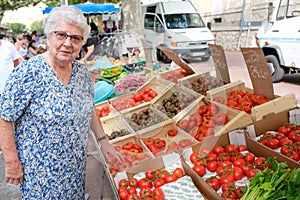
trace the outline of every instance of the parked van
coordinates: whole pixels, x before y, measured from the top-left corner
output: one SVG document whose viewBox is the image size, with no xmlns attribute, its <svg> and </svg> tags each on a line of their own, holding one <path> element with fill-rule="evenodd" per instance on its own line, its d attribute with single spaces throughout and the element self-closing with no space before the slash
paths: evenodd
<svg viewBox="0 0 300 200">
<path fill-rule="evenodd" d="M 142 5 L 143 22 L 146 41 L 156 48 L 158 56 L 164 62 L 170 62 L 167 56 L 157 48 L 160 45 L 166 46 L 171 49 L 182 58 L 188 61 L 191 60 L 196 60 L 207 61 L 210 57 L 208 43 L 214 43 L 214 37 L 210 30 L 206 26 L 198 11 L 190 1 L 170 1 L 166 2 L 160 2 L 144 5 Z"/>
<path fill-rule="evenodd" d="M 273 9 L 273 4 L 271 1 L 269 5 L 268 19 L 268 23 L 264 25 L 258 30 L 257 35 L 257 44 L 262 48 L 265 55 L 267 61 L 271 67 L 271 73 L 273 82 L 281 81 L 285 73 L 300 73 L 300 30 L 299 26 L 300 22 L 300 0 L 279 0 L 277 5 Z"/>
</svg>

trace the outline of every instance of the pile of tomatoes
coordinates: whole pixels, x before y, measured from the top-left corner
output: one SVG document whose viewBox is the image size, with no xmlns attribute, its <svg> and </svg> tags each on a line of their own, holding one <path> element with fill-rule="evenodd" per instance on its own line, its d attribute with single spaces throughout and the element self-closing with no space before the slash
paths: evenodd
<svg viewBox="0 0 300 200">
<path fill-rule="evenodd" d="M 257 157 L 247 149 L 247 147 L 243 145 L 237 146 L 233 144 L 229 144 L 225 147 L 216 144 L 212 150 L 203 149 L 199 152 L 193 152 L 190 156 L 190 160 L 192 163 L 192 169 L 200 176 L 205 179 L 205 182 L 209 185 L 216 191 L 221 191 L 221 196 L 225 199 L 229 199 L 233 200 L 241 198 L 245 191 L 245 185 L 240 185 L 238 186 L 237 182 L 245 177 L 249 179 L 257 174 L 257 170 L 262 170 L 270 165 L 264 157 Z"/>
<path fill-rule="evenodd" d="M 166 140 L 159 138 L 148 138 L 143 140 L 144 143 L 151 152 L 156 156 L 157 156 L 161 155 L 163 151 L 166 147 L 167 142 L 166 141 Z"/>
<path fill-rule="evenodd" d="M 278 128 L 276 132 L 268 132 L 268 131 L 261 135 L 258 141 L 259 142 L 264 145 L 274 150 L 279 149 L 281 153 L 289 158 L 298 162 L 300 159 L 300 125 L 290 124 L 286 124 L 288 125 L 282 125 Z"/>
<path fill-rule="evenodd" d="M 112 106 L 118 111 L 119 111 L 136 106 L 141 104 L 145 102 L 149 102 L 157 96 L 158 94 L 156 91 L 151 88 L 144 88 L 143 90 L 132 94 L 133 95 L 127 96 L 119 97 L 111 101 Z"/>
<path fill-rule="evenodd" d="M 138 199 L 147 200 L 164 200 L 164 192 L 160 187 L 164 185 L 169 183 L 174 182 L 178 179 L 184 176 L 184 172 L 182 168 L 178 167 L 171 172 L 170 172 L 165 169 L 156 170 L 152 168 L 147 169 L 143 178 L 139 179 L 133 177 L 128 179 L 121 179 L 118 183 L 118 194 L 121 200 L 140 200 Z"/>
<path fill-rule="evenodd" d="M 230 92 L 229 96 L 225 102 L 225 99 L 222 97 L 214 97 L 213 100 L 214 101 L 224 104 L 225 104 L 228 106 L 241 111 L 245 111 L 246 113 L 251 114 L 251 111 L 252 107 L 263 104 L 264 103 L 269 101 L 271 100 L 265 97 L 265 96 L 261 94 L 249 93 L 248 94 L 246 90 L 240 89 L 242 90 L 234 90 Z"/>
<path fill-rule="evenodd" d="M 229 119 L 228 120 L 228 115 L 224 112 L 219 110 L 219 108 L 213 103 L 209 103 L 211 104 L 204 104 L 199 106 L 196 112 L 190 115 L 186 118 L 180 120 L 177 124 L 177 126 L 184 130 L 194 137 L 197 141 L 202 141 L 204 137 L 209 136 L 214 134 L 215 126 L 221 126 L 227 123 Z"/>
<path fill-rule="evenodd" d="M 151 158 L 152 157 L 145 152 L 144 152 L 142 147 L 140 144 L 132 142 L 128 142 L 122 145 L 123 146 L 115 145 L 114 148 L 119 152 L 120 152 L 124 159 L 124 162 L 121 163 L 120 161 L 116 160 L 116 158 L 112 156 L 110 159 L 111 160 L 106 160 L 107 164 L 111 167 L 109 167 L 110 173 L 114 174 L 120 171 L 122 171 L 135 165 L 139 162 L 145 159 Z"/>
<path fill-rule="evenodd" d="M 96 110 L 99 117 L 102 117 L 106 116 L 110 113 L 110 109 L 109 105 L 105 105 L 103 106 L 96 106 Z"/>
</svg>

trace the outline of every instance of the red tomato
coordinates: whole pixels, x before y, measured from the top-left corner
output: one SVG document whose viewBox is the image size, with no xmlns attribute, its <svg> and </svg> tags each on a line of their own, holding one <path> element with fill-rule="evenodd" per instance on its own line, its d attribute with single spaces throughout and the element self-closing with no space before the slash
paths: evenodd
<svg viewBox="0 0 300 200">
<path fill-rule="evenodd" d="M 192 169 L 200 176 L 202 177 L 203 176 L 206 174 L 206 170 L 204 166 L 202 165 L 194 165 Z"/>
<path fill-rule="evenodd" d="M 210 186 L 216 191 L 221 187 L 219 186 L 221 186 L 218 178 L 213 176 L 211 177 L 206 179 L 205 182 Z"/>
<path fill-rule="evenodd" d="M 268 164 L 265 158 L 263 157 L 257 157 L 254 162 L 253 164 L 254 164 L 256 168 L 261 170 L 265 169 L 268 165 Z"/>
<path fill-rule="evenodd" d="M 217 161 L 217 154 L 213 153 L 209 153 L 206 159 L 208 161 Z"/>
<path fill-rule="evenodd" d="M 212 149 L 213 153 L 214 153 L 218 155 L 225 152 L 225 150 L 222 146 L 216 145 L 213 147 L 213 151 Z"/>
<path fill-rule="evenodd" d="M 266 141 L 266 146 L 267 146 L 272 149 L 276 149 L 280 147 L 280 143 L 279 140 L 278 140 L 274 138 L 275 139 L 270 139 Z"/>
<path fill-rule="evenodd" d="M 293 151 L 295 152 L 290 152 L 287 156 L 291 159 L 298 162 L 300 158 L 299 154 L 297 153 L 299 152 L 297 152 Z"/>
<path fill-rule="evenodd" d="M 139 200 L 140 198 L 137 194 L 133 193 L 132 193 L 128 195 L 126 200 Z"/>
<path fill-rule="evenodd" d="M 126 200 L 127 197 L 129 193 L 128 193 L 126 188 L 119 188 L 118 190 L 118 194 L 121 200 Z"/>
<path fill-rule="evenodd" d="M 222 125 L 227 123 L 228 121 L 228 117 L 226 113 L 222 112 L 220 112 L 216 113 L 213 117 L 213 123 L 217 125 Z"/>
<path fill-rule="evenodd" d="M 172 129 L 167 131 L 168 136 L 173 137 L 177 135 L 177 130 L 176 129 Z"/>
<path fill-rule="evenodd" d="M 142 101 L 143 97 L 141 93 L 137 93 L 133 95 L 133 98 L 135 102 Z"/>
<path fill-rule="evenodd" d="M 176 168 L 173 173 L 175 174 L 177 178 L 179 178 L 183 177 L 184 173 L 184 172 L 182 168 Z"/>
<path fill-rule="evenodd" d="M 207 161 L 207 166 L 206 166 L 209 171 L 211 172 L 215 172 L 218 166 L 218 165 L 217 161 L 209 161 L 208 163 Z"/>
<path fill-rule="evenodd" d="M 165 180 L 163 179 L 156 179 L 153 181 L 153 185 L 155 188 L 163 186 L 165 184 Z"/>
<path fill-rule="evenodd" d="M 223 192 L 222 191 L 221 197 L 225 200 L 237 200 L 237 194 L 233 191 L 227 190 Z"/>
<path fill-rule="evenodd" d="M 150 180 L 154 179 L 156 172 L 156 170 L 152 168 L 148 168 L 150 169 L 147 169 L 145 174 L 146 178 Z"/>
<path fill-rule="evenodd" d="M 225 99 L 222 97 L 215 97 L 214 96 L 213 101 L 223 104 L 225 103 Z"/>
<path fill-rule="evenodd" d="M 235 191 L 236 189 L 236 188 L 235 184 L 231 183 L 226 183 L 222 185 L 222 192 L 230 190 L 228 191 Z"/>
<path fill-rule="evenodd" d="M 133 146 L 134 143 L 133 142 L 129 142 L 127 143 L 123 145 L 122 144 L 122 149 L 126 150 L 130 150 Z"/>
<path fill-rule="evenodd" d="M 132 177 L 132 178 L 129 179 L 129 186 L 133 187 L 137 187 L 138 185 L 138 180 L 137 179 Z"/>
<path fill-rule="evenodd" d="M 194 165 L 197 160 L 198 160 L 199 154 L 198 152 L 193 152 L 190 156 L 190 160 Z"/>
<path fill-rule="evenodd" d="M 169 172 L 167 170 L 163 169 L 159 170 L 158 170 L 156 174 L 157 177 L 163 179 L 164 179 L 165 176 L 169 175 Z"/>
<path fill-rule="evenodd" d="M 118 185 L 120 188 L 124 188 L 128 187 L 129 183 L 128 179 L 121 179 L 118 184 Z"/>
<path fill-rule="evenodd" d="M 188 120 L 183 119 L 179 121 L 177 125 L 179 127 L 184 130 L 187 130 L 189 122 L 188 124 Z"/>
<path fill-rule="evenodd" d="M 283 125 L 281 126 L 277 129 L 278 133 L 281 133 L 285 135 L 286 136 L 288 136 L 291 131 L 292 129 L 293 131 L 293 124 L 291 127 L 290 124 L 288 125 Z"/>
<path fill-rule="evenodd" d="M 214 104 L 212 103 L 208 105 L 208 111 L 213 115 L 217 114 L 218 112 L 218 107 Z"/>
<path fill-rule="evenodd" d="M 143 178 L 139 180 L 138 185 L 140 188 L 149 187 L 151 188 L 152 186 L 152 182 L 151 182 L 144 178 Z"/>
<path fill-rule="evenodd" d="M 164 194 L 163 190 L 162 190 L 159 188 L 155 188 L 153 191 L 153 198 L 156 200 L 163 200 L 164 198 Z"/>
<path fill-rule="evenodd" d="M 166 176 L 165 175 L 164 179 L 166 183 L 169 183 L 174 182 L 178 179 L 176 175 L 174 174 L 170 174 Z"/>
<path fill-rule="evenodd" d="M 154 139 L 152 138 L 148 138 L 144 140 L 143 141 L 146 146 L 148 146 L 152 144 L 154 144 Z"/>
<path fill-rule="evenodd" d="M 208 106 L 206 105 L 202 105 L 198 108 L 198 112 L 201 116 L 202 115 L 208 112 Z"/>
<path fill-rule="evenodd" d="M 238 150 L 236 145 L 232 144 L 228 144 L 225 148 L 225 151 L 228 153 L 238 153 Z"/>
<path fill-rule="evenodd" d="M 239 145 L 238 148 L 239 153 L 240 152 L 245 151 L 247 150 L 247 146 L 243 145 Z"/>
<path fill-rule="evenodd" d="M 136 187 L 128 187 L 127 190 L 128 194 L 136 194 Z"/>
<path fill-rule="evenodd" d="M 256 175 L 257 172 L 258 171 L 253 168 L 250 168 L 250 169 L 246 171 L 246 177 L 249 179 Z"/>
<path fill-rule="evenodd" d="M 236 166 L 232 169 L 234 170 L 233 175 L 235 180 L 241 180 L 244 176 L 244 172 L 240 167 L 236 167 Z"/>
<path fill-rule="evenodd" d="M 253 163 L 255 159 L 255 155 L 253 153 L 249 152 L 245 155 L 245 158 L 244 158 L 246 162 L 251 163 Z"/>
<path fill-rule="evenodd" d="M 226 183 L 234 183 L 235 179 L 234 180 L 234 175 L 231 173 L 227 174 L 220 175 L 220 182 L 222 185 Z"/>
<path fill-rule="evenodd" d="M 141 198 L 150 197 L 151 197 L 152 193 L 151 187 L 142 187 L 141 189 L 140 187 L 140 192 L 139 193 Z"/>
<path fill-rule="evenodd" d="M 234 161 L 233 160 L 233 165 L 237 167 L 240 167 L 245 164 L 245 160 L 243 159 L 238 159 Z"/>
</svg>

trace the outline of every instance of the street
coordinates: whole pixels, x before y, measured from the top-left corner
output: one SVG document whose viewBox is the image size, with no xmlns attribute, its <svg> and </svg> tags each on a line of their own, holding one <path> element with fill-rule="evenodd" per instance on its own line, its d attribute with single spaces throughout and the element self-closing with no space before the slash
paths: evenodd
<svg viewBox="0 0 300 200">
<path fill-rule="evenodd" d="M 88 156 L 87 163 L 86 190 L 90 196 L 90 200 L 96 200 L 100 199 L 100 183 L 101 165 L 97 158 L 97 152 L 94 144 L 90 138 L 89 149 L 90 155 Z M 229 67 L 229 71 L 230 77 L 232 82 L 240 80 L 245 82 L 246 87 L 252 88 L 251 83 L 246 66 L 241 53 L 239 52 L 231 52 L 227 51 L 226 54 L 227 63 Z M 295 74 L 293 75 L 285 75 L 283 81 L 273 84 L 274 90 L 275 95 L 282 96 L 293 92 L 296 96 L 298 105 L 300 105 L 300 80 L 299 75 Z M 4 172 L 4 168 L 3 157 L 1 153 L 0 160 L 0 200 L 16 200 L 19 196 L 19 191 L 18 186 L 13 186 L 9 184 L 5 183 Z M 191 64 L 192 68 L 198 73 L 209 72 L 213 75 L 215 70 L 212 59 L 208 60 L 210 61 L 204 62 L 196 62 Z M 113 193 L 109 182 L 105 175 L 104 186 L 103 199 L 114 199 Z"/>
</svg>

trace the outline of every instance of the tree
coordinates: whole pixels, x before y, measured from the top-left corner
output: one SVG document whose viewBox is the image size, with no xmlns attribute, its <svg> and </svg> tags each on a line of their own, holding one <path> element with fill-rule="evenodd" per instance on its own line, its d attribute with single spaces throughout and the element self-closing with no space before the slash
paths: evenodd
<svg viewBox="0 0 300 200">
<path fill-rule="evenodd" d="M 24 34 L 26 31 L 26 25 L 21 23 L 8 23 L 10 24 L 5 24 L 5 27 L 9 28 L 10 32 L 15 36 L 17 36 L 19 34 Z"/>
</svg>

